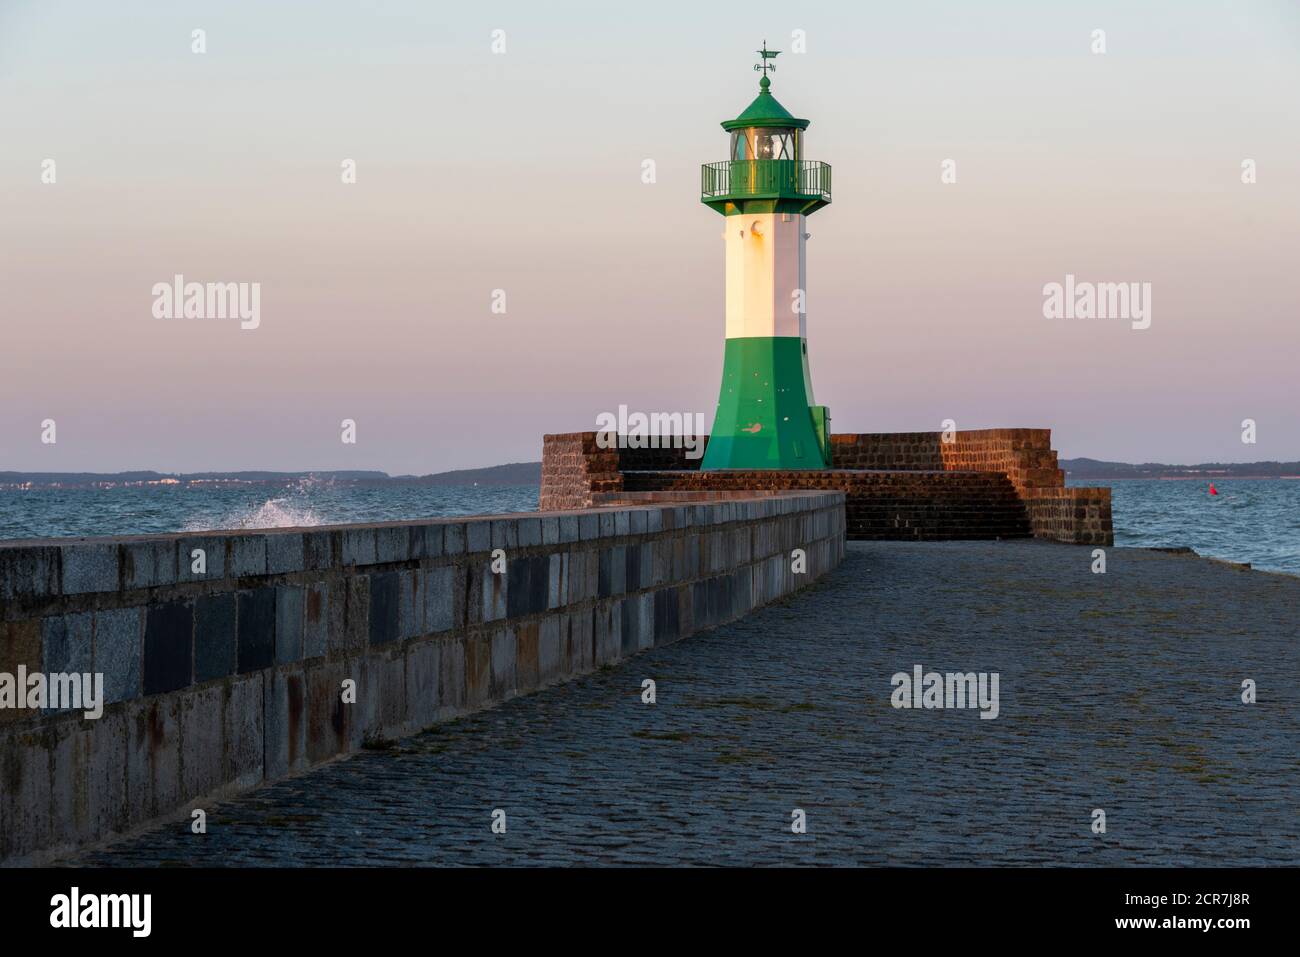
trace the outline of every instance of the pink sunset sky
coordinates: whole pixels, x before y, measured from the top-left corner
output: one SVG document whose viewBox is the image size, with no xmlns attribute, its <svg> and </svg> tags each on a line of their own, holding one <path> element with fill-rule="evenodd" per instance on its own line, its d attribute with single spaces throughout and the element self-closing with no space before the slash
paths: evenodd
<svg viewBox="0 0 1300 957">
<path fill-rule="evenodd" d="M 810 118 L 806 155 L 834 166 L 834 203 L 809 219 L 807 323 L 813 383 L 838 432 L 1049 426 L 1062 456 L 1164 462 L 1300 460 L 1300 6 L 1293 2 L 1005 3 L 650 5 L 508 3 L 452 9 L 431 3 L 0 2 L 0 470 L 376 469 L 411 474 L 540 458 L 542 433 L 594 429 L 598 413 L 618 409 L 713 413 L 724 337 L 721 218 L 699 203 L 699 165 L 727 157 L 720 121 L 737 115 L 758 91 L 753 52 L 763 40 L 782 52 L 771 90 L 794 115 Z M 190 281 L 261 283 L 261 324 L 153 318 L 151 287 L 180 273 Z M 1151 283 L 1153 322 L 1043 318 L 1043 287 L 1070 274 L 1080 281 Z M 357 421 L 357 445 L 340 443 L 342 419 Z M 1257 421 L 1257 445 L 1240 442 L 1244 418 Z M 40 442 L 44 419 L 57 421 L 57 444 Z M 340 182 L 343 160 L 356 160 L 357 183 Z M 494 289 L 506 291 L 506 314 L 490 311 Z M 192 53 L 192 30 L 206 31 L 206 53 Z M 1105 30 L 1106 53 L 1091 53 L 1093 30 Z M 955 160 L 957 182 L 941 182 L 943 160 Z M 1245 159 L 1255 161 L 1257 183 L 1241 182 Z M 42 182 L 44 160 L 55 160 L 56 182 Z M 493 30 L 504 30 L 506 52 L 493 53 Z M 642 182 L 644 160 L 655 161 L 656 182 Z M 806 53 L 791 52 L 795 30 L 806 36 Z"/>
</svg>

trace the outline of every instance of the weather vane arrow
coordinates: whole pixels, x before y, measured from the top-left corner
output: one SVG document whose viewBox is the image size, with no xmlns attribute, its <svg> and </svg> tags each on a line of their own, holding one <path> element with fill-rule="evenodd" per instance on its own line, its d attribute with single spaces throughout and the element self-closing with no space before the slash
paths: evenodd
<svg viewBox="0 0 1300 957">
<path fill-rule="evenodd" d="M 771 51 L 767 50 L 765 39 L 761 50 L 757 51 L 761 58 L 761 62 L 754 65 L 754 70 L 761 70 L 766 78 L 767 72 L 775 72 L 775 63 L 768 63 L 779 55 L 780 51 L 775 50 Z"/>
</svg>

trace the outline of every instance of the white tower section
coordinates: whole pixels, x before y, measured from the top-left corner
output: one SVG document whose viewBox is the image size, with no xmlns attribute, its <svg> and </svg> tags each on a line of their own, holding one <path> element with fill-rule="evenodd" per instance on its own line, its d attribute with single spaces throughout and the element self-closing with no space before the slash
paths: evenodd
<svg viewBox="0 0 1300 957">
<path fill-rule="evenodd" d="M 805 251 L 805 215 L 793 213 L 733 214 L 725 218 L 726 279 L 726 338 L 765 337 L 806 337 L 806 318 L 804 306 L 806 291 Z"/>
</svg>

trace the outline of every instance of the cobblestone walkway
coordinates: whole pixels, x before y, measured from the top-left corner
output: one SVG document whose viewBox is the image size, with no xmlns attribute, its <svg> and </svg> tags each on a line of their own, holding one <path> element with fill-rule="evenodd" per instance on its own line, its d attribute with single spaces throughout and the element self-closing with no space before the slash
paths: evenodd
<svg viewBox="0 0 1300 957">
<path fill-rule="evenodd" d="M 176 822 L 82 861 L 102 865 L 887 864 L 1247 865 L 1300 863 L 1300 648 L 1300 579 L 1239 570 L 1211 561 L 1139 550 L 1110 549 L 1107 575 L 1090 573 L 1091 549 L 1028 541 L 937 543 L 851 543 L 843 566 L 818 585 L 732 625 L 639 656 L 622 665 L 441 727 L 382 752 L 368 752 L 210 810 L 206 836 Z M 1000 672 L 1000 716 L 982 721 L 977 710 L 903 710 L 890 707 L 891 676 L 919 664 L 929 671 Z M 1258 704 L 1240 702 L 1242 679 L 1258 682 Z M 641 703 L 641 681 L 656 680 L 658 704 Z M 794 808 L 807 814 L 807 834 L 790 833 Z M 1106 834 L 1090 832 L 1094 808 L 1106 810 Z M 507 833 L 491 833 L 492 811 L 505 810 Z"/>
</svg>

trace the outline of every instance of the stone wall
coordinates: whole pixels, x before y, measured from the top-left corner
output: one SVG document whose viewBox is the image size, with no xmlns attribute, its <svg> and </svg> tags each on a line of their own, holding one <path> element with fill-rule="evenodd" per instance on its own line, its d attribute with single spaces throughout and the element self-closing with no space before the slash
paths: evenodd
<svg viewBox="0 0 1300 957">
<path fill-rule="evenodd" d="M 702 459 L 689 457 L 686 448 L 601 448 L 597 442 L 597 432 L 546 434 L 543 439 L 542 477 L 539 508 L 558 510 L 588 507 L 601 496 L 623 491 L 623 471 L 698 469 Z M 708 441 L 707 436 L 699 438 L 698 455 L 702 457 Z"/>
<path fill-rule="evenodd" d="M 1048 429 L 989 429 L 954 432 L 951 442 L 944 442 L 941 432 L 911 433 L 877 433 L 832 435 L 833 463 L 836 468 L 997 472 L 1006 476 L 1023 504 L 1032 534 L 1036 537 L 1078 544 L 1113 544 L 1110 488 L 1066 487 Z"/>
<path fill-rule="evenodd" d="M 789 494 L 463 519 L 247 532 L 6 543 L 0 546 L 0 673 L 103 672 L 107 704 L 101 718 L 0 708 L 0 862 L 40 861 L 126 832 L 233 795 L 357 750 L 369 740 L 389 739 L 509 699 L 730 620 L 805 585 L 834 567 L 844 554 L 844 496 L 836 493 Z M 793 574 L 789 554 L 796 546 L 807 553 L 807 573 Z M 504 574 L 492 571 L 492 550 L 503 549 Z M 206 572 L 192 572 L 195 549 L 204 551 Z M 343 702 L 344 681 L 355 681 L 355 703 Z"/>
<path fill-rule="evenodd" d="M 670 493 L 697 492 L 707 489 L 734 493 L 751 488 L 774 492 L 782 489 L 837 490 L 846 494 L 846 536 L 853 540 L 941 540 L 1023 538 L 1031 535 L 1030 520 L 1023 503 L 1006 476 L 996 472 L 924 471 L 861 471 L 832 469 L 828 470 L 695 471 L 673 470 L 624 473 L 625 496 L 638 492 Z"/>
<path fill-rule="evenodd" d="M 1027 488 L 1019 491 L 1036 537 L 1080 544 L 1113 545 L 1111 489 L 1107 487 L 1073 487 L 1043 488 Z"/>
<path fill-rule="evenodd" d="M 1007 476 L 1017 488 L 1063 486 L 1064 474 L 1057 464 L 1057 454 L 1050 446 L 1051 432 L 1047 429 L 990 429 L 953 432 L 952 442 L 944 442 L 940 432 L 839 434 L 832 436 L 833 467 L 848 469 L 915 470 L 948 470 L 999 472 Z"/>
<path fill-rule="evenodd" d="M 994 538 L 1027 535 L 1074 544 L 1113 544 L 1110 490 L 1105 488 L 1067 488 L 1047 429 L 986 429 L 955 432 L 948 443 L 940 432 L 832 434 L 832 470 L 820 474 L 814 471 L 699 472 L 700 458 L 689 458 L 684 448 L 646 449 L 599 449 L 594 432 L 548 435 L 544 439 L 541 499 L 543 507 L 559 509 L 588 506 L 596 499 L 626 491 L 669 490 L 819 488 L 846 491 L 849 538 Z"/>
<path fill-rule="evenodd" d="M 563 510 L 591 507 L 594 494 L 616 492 L 622 489 L 619 451 L 598 448 L 595 431 L 583 433 L 549 434 L 544 436 L 541 487 L 539 508 L 543 510 Z"/>
</svg>

